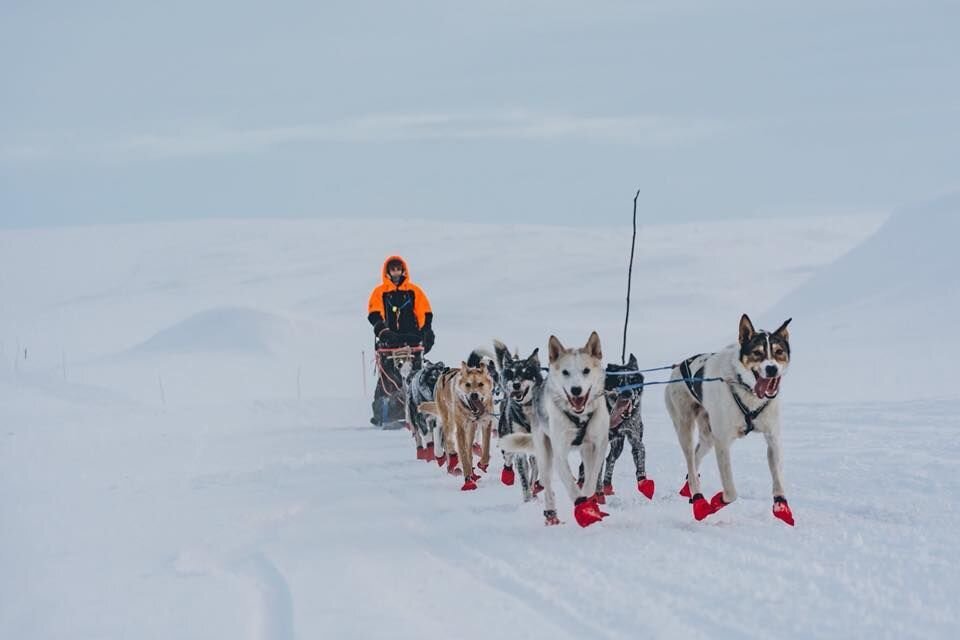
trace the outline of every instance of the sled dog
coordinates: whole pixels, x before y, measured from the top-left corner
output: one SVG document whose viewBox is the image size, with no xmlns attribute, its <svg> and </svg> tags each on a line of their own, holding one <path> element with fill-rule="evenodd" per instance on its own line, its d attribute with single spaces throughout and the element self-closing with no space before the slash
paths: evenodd
<svg viewBox="0 0 960 640">
<path fill-rule="evenodd" d="M 482 356 L 474 350 L 467 362 L 462 362 L 461 366 L 443 373 L 436 382 L 434 401 L 419 404 L 419 411 L 438 416 L 442 432 L 443 450 L 447 452 L 448 472 L 455 473 L 459 462 L 464 476 L 463 491 L 476 489 L 479 476 L 474 474 L 473 459 L 473 445 L 478 429 L 482 435 L 482 452 L 477 467 L 485 472 L 489 466 L 494 381 L 487 366 L 482 361 Z"/>
<path fill-rule="evenodd" d="M 784 492 L 780 435 L 780 411 L 778 395 L 782 379 L 790 363 L 789 319 L 773 332 L 757 331 L 745 313 L 740 320 L 738 342 L 716 353 L 698 355 L 686 359 L 672 370 L 671 379 L 686 382 L 666 385 L 665 398 L 687 465 L 687 480 L 680 493 L 691 500 L 695 520 L 702 520 L 736 500 L 730 453 L 730 447 L 735 440 L 754 432 L 763 434 L 767 444 L 767 458 L 772 481 L 773 515 L 791 526 L 795 523 Z M 698 469 L 703 457 L 714 448 L 723 489 L 707 502 L 702 493 Z M 722 378 L 720 382 L 703 382 L 702 378 Z M 698 440 L 694 446 L 694 432 L 699 432 Z"/>
<path fill-rule="evenodd" d="M 535 349 L 527 358 L 521 358 L 518 353 L 511 354 L 508 349 L 502 342 L 494 340 L 495 361 L 504 397 L 499 414 L 498 435 L 502 438 L 513 433 L 530 434 L 536 411 L 535 398 L 539 397 L 544 383 L 539 357 L 539 348 Z M 501 475 L 501 482 L 509 486 L 515 484 L 514 464 L 519 475 L 522 497 L 525 502 L 532 500 L 542 487 L 537 481 L 537 469 L 535 456 L 503 451 L 504 466 Z"/>
<path fill-rule="evenodd" d="M 407 395 L 405 406 L 407 411 L 407 421 L 411 428 L 416 445 L 417 459 L 430 462 L 436 459 L 435 441 L 437 434 L 437 416 L 420 412 L 419 405 L 423 403 L 433 401 L 437 380 L 447 369 L 442 361 L 434 363 L 424 359 L 422 367 L 411 374 L 405 387 Z M 441 445 L 440 454 L 444 452 Z"/>
<path fill-rule="evenodd" d="M 502 448 L 509 452 L 534 453 L 544 490 L 545 504 L 544 514 L 547 525 L 559 524 L 553 488 L 553 473 L 555 465 L 561 481 L 574 503 L 574 517 L 580 526 L 586 527 L 609 515 L 601 511 L 596 502 L 595 489 L 608 445 L 609 415 L 605 399 L 602 354 L 599 336 L 594 331 L 583 348 L 568 349 L 553 335 L 548 342 L 548 376 L 536 400 L 537 406 L 536 418 L 531 424 L 531 433 L 514 433 L 501 439 Z M 579 449 L 585 468 L 586 483 L 581 488 L 569 466 L 568 453 L 575 448 Z"/>
</svg>

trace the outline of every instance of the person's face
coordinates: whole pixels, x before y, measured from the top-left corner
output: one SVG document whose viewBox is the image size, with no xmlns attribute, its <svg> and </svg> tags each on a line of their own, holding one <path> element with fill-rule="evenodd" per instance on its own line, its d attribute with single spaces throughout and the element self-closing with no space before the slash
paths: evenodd
<svg viewBox="0 0 960 640">
<path fill-rule="evenodd" d="M 393 265 L 388 268 L 388 273 L 391 280 L 396 281 L 403 275 L 403 268 L 398 265 Z"/>
</svg>

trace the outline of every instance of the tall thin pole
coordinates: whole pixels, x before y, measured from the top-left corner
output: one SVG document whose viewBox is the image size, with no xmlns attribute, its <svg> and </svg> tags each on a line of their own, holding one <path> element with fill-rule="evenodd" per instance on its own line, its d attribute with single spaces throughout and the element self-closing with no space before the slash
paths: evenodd
<svg viewBox="0 0 960 640">
<path fill-rule="evenodd" d="M 621 365 L 626 363 L 625 355 L 626 353 L 627 331 L 630 311 L 630 298 L 632 283 L 632 270 L 634 258 L 637 223 L 637 201 L 639 196 L 640 190 L 638 189 L 633 200 L 633 229 L 630 258 L 628 273 L 628 281 L 626 301 L 626 309 L 623 338 L 623 342 L 621 360 Z"/>
</svg>

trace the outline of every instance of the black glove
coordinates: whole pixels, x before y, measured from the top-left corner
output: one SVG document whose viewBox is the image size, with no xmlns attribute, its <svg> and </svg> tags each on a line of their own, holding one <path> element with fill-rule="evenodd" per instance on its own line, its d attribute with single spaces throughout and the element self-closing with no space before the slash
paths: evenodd
<svg viewBox="0 0 960 640">
<path fill-rule="evenodd" d="M 424 353 L 428 353 L 432 348 L 434 344 L 435 340 L 435 335 L 431 327 L 425 327 L 422 333 L 422 344 L 424 349 Z"/>
<path fill-rule="evenodd" d="M 381 330 L 377 335 L 377 343 L 384 346 L 394 346 L 400 341 L 400 335 L 388 328 Z"/>
</svg>

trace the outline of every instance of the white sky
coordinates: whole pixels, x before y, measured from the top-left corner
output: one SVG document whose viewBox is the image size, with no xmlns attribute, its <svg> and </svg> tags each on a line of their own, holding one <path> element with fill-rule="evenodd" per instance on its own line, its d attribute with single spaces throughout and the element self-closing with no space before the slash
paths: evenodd
<svg viewBox="0 0 960 640">
<path fill-rule="evenodd" d="M 960 186 L 960 8 L 956 2 L 866 0 L 792 3 L 682 0 L 586 2 L 569 0 L 244 2 L 235 0 L 143 2 L 49 2 L 1 0 L 0 13 L 0 227 L 223 216 L 357 216 L 625 225 L 634 188 L 642 189 L 641 208 L 646 221 L 888 209 Z"/>
</svg>

